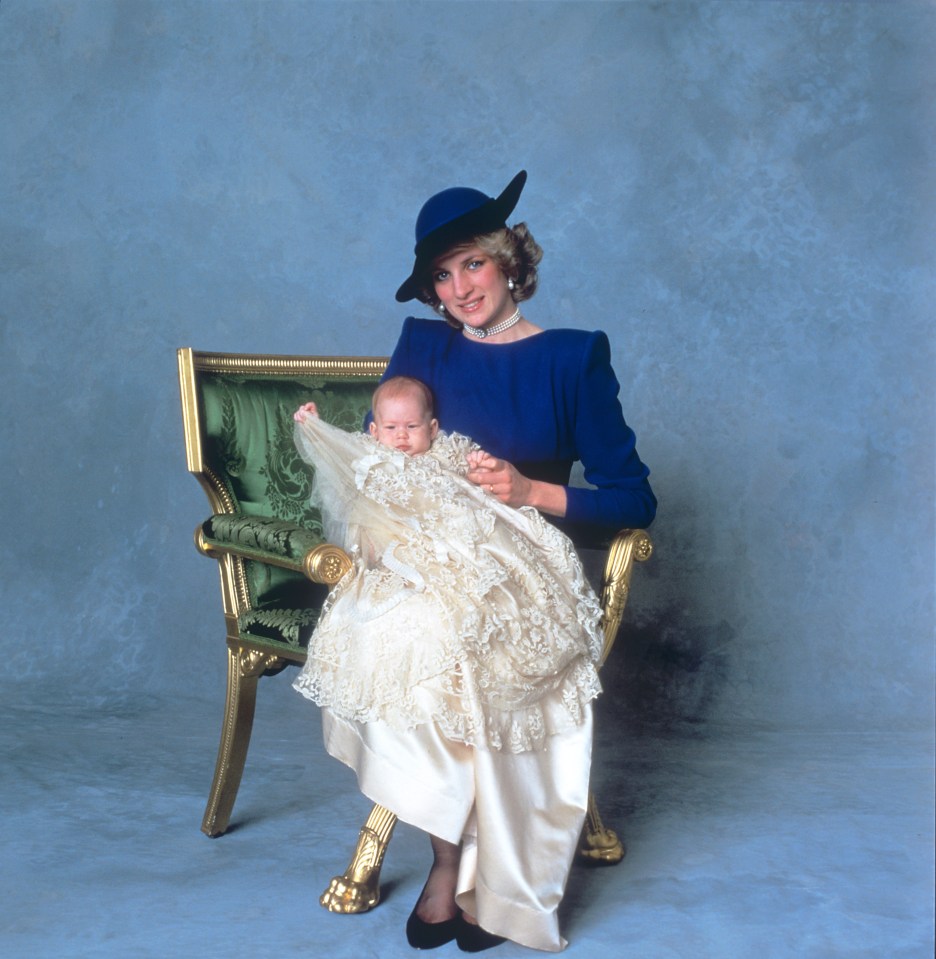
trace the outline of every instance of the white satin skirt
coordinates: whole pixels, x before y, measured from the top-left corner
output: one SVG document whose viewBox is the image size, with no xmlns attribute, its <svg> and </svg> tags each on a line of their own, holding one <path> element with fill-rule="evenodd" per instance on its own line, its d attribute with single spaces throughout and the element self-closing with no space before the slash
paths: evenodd
<svg viewBox="0 0 936 959">
<path fill-rule="evenodd" d="M 403 734 L 382 723 L 356 724 L 322 709 L 325 746 L 328 753 L 355 770 L 362 794 L 393 812 L 401 820 L 451 843 L 463 843 L 456 899 L 460 908 L 477 918 L 483 929 L 531 948 L 556 952 L 567 946 L 559 932 L 557 912 L 577 847 L 587 808 L 592 739 L 592 712 L 589 704 L 584 722 L 570 731 L 549 737 L 543 750 L 514 753 L 476 748 L 446 739 L 431 722 Z"/>
</svg>

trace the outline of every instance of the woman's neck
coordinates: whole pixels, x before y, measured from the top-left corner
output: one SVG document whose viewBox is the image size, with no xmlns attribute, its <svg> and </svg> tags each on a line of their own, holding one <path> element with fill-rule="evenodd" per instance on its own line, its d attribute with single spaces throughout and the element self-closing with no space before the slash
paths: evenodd
<svg viewBox="0 0 936 959">
<path fill-rule="evenodd" d="M 492 345 L 504 344 L 528 338 L 542 332 L 542 328 L 534 324 L 522 316 L 518 322 L 503 332 L 487 336 L 480 340 L 462 331 L 462 336 L 466 339 L 471 339 L 480 343 Z"/>
</svg>

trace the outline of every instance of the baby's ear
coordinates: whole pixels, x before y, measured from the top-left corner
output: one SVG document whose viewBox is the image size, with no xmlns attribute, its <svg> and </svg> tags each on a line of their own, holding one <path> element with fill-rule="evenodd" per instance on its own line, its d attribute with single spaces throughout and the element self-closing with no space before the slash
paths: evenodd
<svg viewBox="0 0 936 959">
<path fill-rule="evenodd" d="M 369 424 L 369 432 L 372 437 L 377 437 L 377 427 L 373 419 Z"/>
<path fill-rule="evenodd" d="M 435 439 L 439 431 L 439 424 L 437 419 L 433 418 L 430 423 L 430 435 L 431 439 Z"/>
</svg>

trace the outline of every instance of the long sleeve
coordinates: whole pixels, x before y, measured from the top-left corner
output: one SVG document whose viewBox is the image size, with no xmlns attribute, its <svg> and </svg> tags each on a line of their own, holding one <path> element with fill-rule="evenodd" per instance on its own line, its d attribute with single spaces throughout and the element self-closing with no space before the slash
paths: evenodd
<svg viewBox="0 0 936 959">
<path fill-rule="evenodd" d="M 605 333 L 597 332 L 590 335 L 587 349 L 584 353 L 577 388 L 573 426 L 578 456 L 584 467 L 585 480 L 597 489 L 569 487 L 566 521 L 573 524 L 644 528 L 654 520 L 657 502 L 648 481 L 649 471 L 637 455 L 635 433 L 625 422 L 618 397 L 619 385 L 610 363 L 610 347 Z"/>
</svg>

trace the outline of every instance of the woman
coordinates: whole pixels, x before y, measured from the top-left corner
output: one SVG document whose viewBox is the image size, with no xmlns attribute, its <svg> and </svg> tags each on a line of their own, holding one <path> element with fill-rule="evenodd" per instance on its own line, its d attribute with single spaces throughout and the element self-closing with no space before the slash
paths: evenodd
<svg viewBox="0 0 936 959">
<path fill-rule="evenodd" d="M 497 456 L 469 477 L 512 506 L 531 505 L 578 533 L 594 539 L 623 527 L 644 528 L 654 519 L 656 502 L 647 480 L 649 472 L 637 457 L 634 434 L 625 424 L 617 396 L 620 389 L 610 365 L 610 349 L 605 333 L 570 330 L 543 330 L 522 315 L 518 305 L 535 294 L 541 250 L 523 223 L 508 230 L 505 225 L 525 183 L 526 172 L 519 173 L 496 200 L 472 189 L 454 188 L 435 195 L 424 205 L 416 224 L 416 264 L 395 296 L 400 303 L 416 298 L 438 310 L 447 324 L 407 318 L 385 376 L 410 375 L 426 381 L 435 391 L 437 416 L 445 429 L 464 433 Z M 573 461 L 583 462 L 586 480 L 598 489 L 568 488 Z"/>
<path fill-rule="evenodd" d="M 618 383 L 610 365 L 610 349 L 605 333 L 541 328 L 522 315 L 518 305 L 535 293 L 541 250 L 524 224 L 506 227 L 527 178 L 521 171 L 496 199 L 472 188 L 451 188 L 429 198 L 417 217 L 414 269 L 395 295 L 400 302 L 418 299 L 434 308 L 446 321 L 408 318 L 384 376 L 412 376 L 428 384 L 435 394 L 437 418 L 444 429 L 468 435 L 487 452 L 467 478 L 510 507 L 533 506 L 580 542 L 626 527 L 644 527 L 652 521 L 657 505 L 618 400 Z M 403 738 L 377 724 L 355 725 L 325 713 L 323 723 L 328 751 L 355 768 L 364 794 L 430 834 L 435 861 L 407 924 L 407 938 L 416 948 L 433 948 L 455 939 L 464 951 L 480 951 L 508 938 L 534 948 L 557 952 L 566 945 L 558 930 L 557 913 L 585 815 L 591 752 L 591 710 L 587 707 L 581 723 L 571 731 L 550 737 L 545 748 L 515 753 L 477 748 L 445 739 L 434 724 L 425 724 Z M 568 487 L 571 465 L 580 459 L 592 489 Z"/>
</svg>

